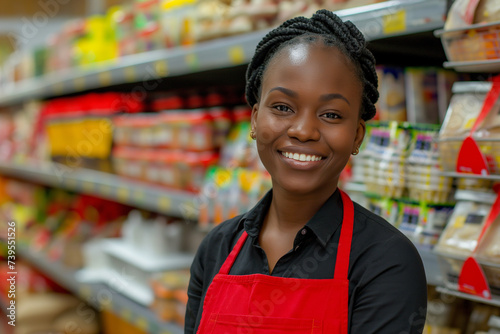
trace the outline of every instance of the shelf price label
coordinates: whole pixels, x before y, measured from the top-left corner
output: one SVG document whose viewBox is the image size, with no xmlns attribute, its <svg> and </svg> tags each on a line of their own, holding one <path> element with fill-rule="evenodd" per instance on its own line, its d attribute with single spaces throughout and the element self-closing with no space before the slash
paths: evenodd
<svg viewBox="0 0 500 334">
<path fill-rule="evenodd" d="M 77 91 L 81 91 L 84 90 L 86 86 L 85 79 L 84 77 L 78 77 L 74 79 L 74 86 Z"/>
<path fill-rule="evenodd" d="M 110 71 L 104 71 L 98 73 L 98 79 L 100 86 L 105 87 L 111 85 L 112 80 L 111 73 Z"/>
<path fill-rule="evenodd" d="M 197 55 L 193 53 L 190 53 L 186 55 L 185 60 L 187 65 L 190 70 L 194 71 L 198 70 L 200 66 L 199 61 Z"/>
<path fill-rule="evenodd" d="M 228 51 L 229 59 L 231 63 L 231 64 L 238 65 L 244 63 L 245 59 L 245 55 L 244 50 L 242 46 L 234 46 L 228 49 Z"/>
<path fill-rule="evenodd" d="M 107 197 L 107 196 L 111 195 L 111 187 L 107 185 L 103 184 L 99 186 L 101 187 L 100 188 L 99 190 L 100 194 Z"/>
<path fill-rule="evenodd" d="M 132 82 L 136 80 L 136 72 L 134 67 L 132 66 L 128 66 L 124 68 L 124 72 L 125 80 L 128 82 Z"/>
<path fill-rule="evenodd" d="M 160 77 L 166 77 L 168 74 L 168 64 L 166 60 L 155 61 L 154 67 L 156 74 Z"/>
<path fill-rule="evenodd" d="M 167 212 L 170 210 L 171 206 L 171 199 L 167 197 L 160 197 L 158 200 L 158 208 L 163 212 Z"/>
<path fill-rule="evenodd" d="M 393 13 L 386 15 L 382 17 L 383 23 L 383 31 L 386 35 L 405 32 L 406 30 L 406 10 L 400 10 Z"/>
<path fill-rule="evenodd" d="M 135 324 L 137 327 L 138 328 L 144 331 L 147 331 L 149 326 L 149 324 L 146 318 L 140 316 L 136 319 Z"/>
<path fill-rule="evenodd" d="M 117 191 L 117 196 L 118 200 L 122 202 L 126 202 L 129 198 L 129 190 L 126 188 L 119 188 Z"/>
<path fill-rule="evenodd" d="M 69 190 L 73 190 L 77 187 L 77 183 L 76 179 L 71 178 L 67 178 L 66 181 L 66 186 L 71 189 Z"/>
<path fill-rule="evenodd" d="M 59 95 L 63 94 L 64 90 L 64 86 L 62 82 L 58 82 L 53 85 L 53 91 L 55 95 Z"/>
<path fill-rule="evenodd" d="M 82 187 L 83 191 L 88 193 L 93 192 L 94 188 L 94 184 L 91 182 L 87 181 L 83 181 Z"/>
<path fill-rule="evenodd" d="M 141 202 L 143 201 L 145 197 L 145 193 L 141 190 L 138 190 L 134 192 L 134 197 L 133 195 L 134 200 L 139 201 L 137 202 Z"/>
</svg>

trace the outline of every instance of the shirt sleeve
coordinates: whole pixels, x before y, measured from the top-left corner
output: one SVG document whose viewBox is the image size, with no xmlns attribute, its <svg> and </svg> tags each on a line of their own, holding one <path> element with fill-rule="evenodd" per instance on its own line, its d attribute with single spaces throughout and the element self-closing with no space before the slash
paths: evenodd
<svg viewBox="0 0 500 334">
<path fill-rule="evenodd" d="M 207 238 L 205 238 L 198 249 L 190 269 L 190 279 L 188 289 L 188 300 L 185 317 L 184 334 L 194 334 L 198 317 L 198 313 L 202 311 L 201 308 L 204 284 L 203 283 L 204 272 L 203 255 L 206 254 L 206 243 Z"/>
<path fill-rule="evenodd" d="M 402 334 L 413 334 L 422 333 L 426 318 L 427 292 L 425 273 L 421 259 L 413 244 L 403 236 L 395 236 L 379 247 L 383 247 L 383 251 L 370 252 L 375 255 L 366 264 L 361 280 L 351 295 L 352 309 L 349 334 L 393 333 Z"/>
</svg>

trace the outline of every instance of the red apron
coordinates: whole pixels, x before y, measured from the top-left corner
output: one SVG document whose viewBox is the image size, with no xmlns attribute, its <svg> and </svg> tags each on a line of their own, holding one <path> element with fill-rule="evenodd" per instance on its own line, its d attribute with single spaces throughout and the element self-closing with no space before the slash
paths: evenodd
<svg viewBox="0 0 500 334">
<path fill-rule="evenodd" d="M 228 275 L 228 274 L 248 235 L 244 232 L 223 264 L 219 272 L 214 278 L 207 291 L 204 302 L 202 319 L 197 334 L 204 334 L 306 334 L 326 333 L 331 334 L 347 334 L 348 320 L 348 272 L 353 226 L 354 209 L 353 204 L 348 195 L 341 191 L 343 206 L 343 219 L 334 275 L 334 279 L 303 279 L 278 277 L 260 274 L 244 275 Z M 317 265 L 317 259 L 311 258 Z"/>
</svg>

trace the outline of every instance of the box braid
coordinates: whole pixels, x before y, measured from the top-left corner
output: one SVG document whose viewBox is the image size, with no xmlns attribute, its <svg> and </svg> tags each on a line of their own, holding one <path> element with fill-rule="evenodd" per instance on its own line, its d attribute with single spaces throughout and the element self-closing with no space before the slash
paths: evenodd
<svg viewBox="0 0 500 334">
<path fill-rule="evenodd" d="M 361 118 L 367 121 L 375 116 L 375 103 L 380 95 L 377 90 L 378 82 L 375 67 L 375 60 L 372 54 L 366 47 L 365 38 L 353 23 L 349 21 L 344 22 L 336 15 L 330 11 L 323 9 L 318 11 L 309 19 L 302 17 L 297 17 L 286 21 L 281 25 L 268 33 L 256 47 L 256 51 L 247 69 L 246 76 L 246 98 L 251 107 L 259 101 L 263 75 L 271 59 L 286 46 L 307 42 L 311 43 L 321 39 L 326 46 L 336 46 L 354 64 L 358 76 L 363 86 Z"/>
</svg>

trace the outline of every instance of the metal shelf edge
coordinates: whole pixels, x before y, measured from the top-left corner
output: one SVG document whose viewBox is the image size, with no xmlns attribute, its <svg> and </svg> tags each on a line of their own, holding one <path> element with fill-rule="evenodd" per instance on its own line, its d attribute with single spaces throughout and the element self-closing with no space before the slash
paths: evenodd
<svg viewBox="0 0 500 334">
<path fill-rule="evenodd" d="M 126 179 L 116 175 L 92 170 L 72 168 L 55 163 L 45 162 L 35 167 L 29 167 L 17 164 L 10 164 L 0 163 L 0 174 L 16 177 L 29 181 L 36 182 L 49 186 L 93 195 L 136 207 L 189 220 L 197 220 L 197 213 L 196 206 L 197 198 L 196 194 L 178 190 L 172 190 L 158 186 L 151 185 L 138 181 Z"/>
<path fill-rule="evenodd" d="M 491 299 L 487 299 L 476 296 L 447 288 L 439 286 L 436 289 L 438 292 L 446 294 L 455 296 L 460 298 L 469 300 L 486 304 L 491 305 L 496 307 L 500 307 L 500 297 L 495 296 Z"/>
</svg>

